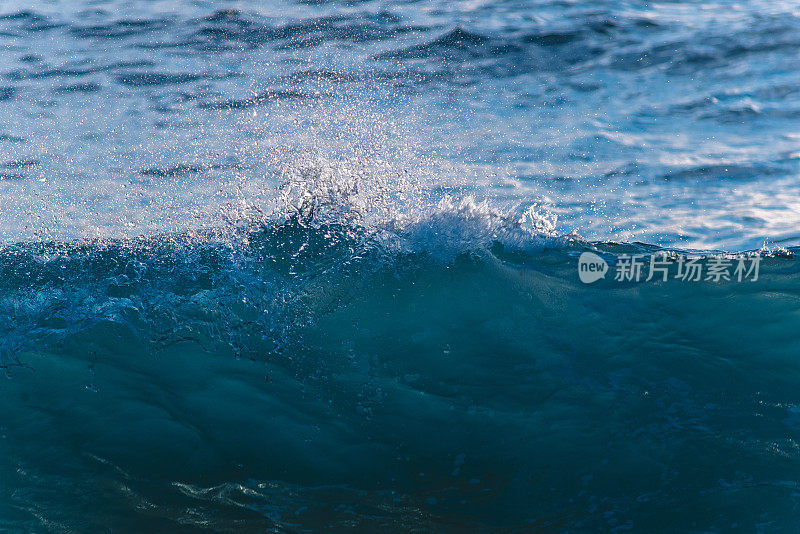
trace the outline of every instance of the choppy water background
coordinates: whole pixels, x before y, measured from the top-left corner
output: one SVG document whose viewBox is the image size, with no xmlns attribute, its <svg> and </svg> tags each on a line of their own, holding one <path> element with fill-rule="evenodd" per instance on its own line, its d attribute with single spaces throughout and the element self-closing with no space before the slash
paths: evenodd
<svg viewBox="0 0 800 534">
<path fill-rule="evenodd" d="M 401 532 L 794 531 L 800 518 L 798 270 L 800 203 L 795 189 L 800 153 L 800 9 L 791 2 L 251 2 L 48 2 L 34 6 L 12 1 L 0 7 L 0 371 L 0 529 L 13 532 L 184 531 L 293 532 Z M 609 255 L 671 249 L 745 251 L 769 247 L 758 282 L 605 284 L 585 286 L 576 279 L 577 256 L 587 248 Z"/>
</svg>

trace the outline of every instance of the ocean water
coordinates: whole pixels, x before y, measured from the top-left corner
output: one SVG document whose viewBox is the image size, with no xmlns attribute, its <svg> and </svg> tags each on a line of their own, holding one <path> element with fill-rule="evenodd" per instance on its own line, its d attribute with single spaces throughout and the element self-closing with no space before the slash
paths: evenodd
<svg viewBox="0 0 800 534">
<path fill-rule="evenodd" d="M 54 0 L 33 4 L 9 0 L 0 5 L 0 532 L 797 532 L 800 521 L 800 207 L 796 184 L 800 165 L 800 7 L 782 1 L 324 1 Z M 760 255 L 759 276 L 736 280 L 580 281 L 578 267 L 583 252 L 594 252 L 616 271 L 630 255 L 717 258 Z"/>
</svg>

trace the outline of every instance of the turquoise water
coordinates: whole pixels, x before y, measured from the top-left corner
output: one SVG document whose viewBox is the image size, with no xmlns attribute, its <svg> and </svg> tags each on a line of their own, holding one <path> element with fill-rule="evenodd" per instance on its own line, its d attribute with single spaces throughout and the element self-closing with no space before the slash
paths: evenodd
<svg viewBox="0 0 800 534">
<path fill-rule="evenodd" d="M 0 6 L 0 372 L 0 530 L 12 532 L 728 532 L 794 532 L 800 516 L 800 417 L 798 207 L 794 184 L 798 169 L 798 12 L 791 3 L 479 2 L 220 3 L 156 2 L 53 2 L 31 8 L 14 2 Z M 624 256 L 762 254 L 758 280 L 579 281 L 578 257 L 591 250 L 616 269 Z"/>
</svg>

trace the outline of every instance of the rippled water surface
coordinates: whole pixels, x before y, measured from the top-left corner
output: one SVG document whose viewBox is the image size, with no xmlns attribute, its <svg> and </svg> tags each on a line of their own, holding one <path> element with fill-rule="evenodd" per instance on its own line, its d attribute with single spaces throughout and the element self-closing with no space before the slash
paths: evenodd
<svg viewBox="0 0 800 534">
<path fill-rule="evenodd" d="M 40 236 L 128 235 L 194 226 L 218 218 L 217 209 L 243 198 L 274 185 L 278 159 L 291 165 L 302 157 L 318 156 L 334 161 L 353 156 L 363 165 L 393 158 L 400 172 L 425 174 L 435 187 L 464 186 L 504 202 L 548 201 L 567 231 L 575 229 L 587 238 L 633 240 L 701 248 L 759 248 L 763 243 L 796 244 L 799 205 L 792 189 L 798 168 L 798 13 L 794 3 L 596 2 L 358 2 L 340 3 L 54 2 L 33 8 L 5 3 L 0 28 L 3 50 L 0 95 L 4 239 L 13 241 Z"/>
<path fill-rule="evenodd" d="M 458 2 L 54 1 L 32 4 L 11 0 L 0 5 L 0 372 L 0 530 L 15 532 L 618 532 L 794 532 L 800 519 L 799 228 L 800 8 L 793 2 L 470 1 Z M 764 251 L 761 275 L 755 282 L 579 283 L 576 258 L 587 249 L 603 255 Z"/>
</svg>

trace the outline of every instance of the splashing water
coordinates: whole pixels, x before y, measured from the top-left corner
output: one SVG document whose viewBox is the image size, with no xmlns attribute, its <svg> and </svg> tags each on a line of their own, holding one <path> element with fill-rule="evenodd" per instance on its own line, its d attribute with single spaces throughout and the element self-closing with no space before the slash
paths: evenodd
<svg viewBox="0 0 800 534">
<path fill-rule="evenodd" d="M 797 523 L 800 414 L 798 351 L 798 205 L 792 192 L 797 168 L 796 8 L 789 3 L 622 3 L 405 3 L 208 3 L 202 2 L 55 2 L 29 9 L 15 1 L 1 6 L 0 249 L 0 530 L 14 532 L 155 531 L 336 532 L 792 531 Z M 579 282 L 578 257 L 587 250 L 603 258 L 758 251 L 763 259 L 757 281 Z"/>
</svg>

